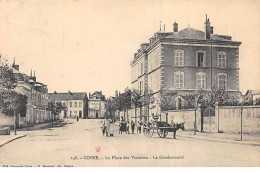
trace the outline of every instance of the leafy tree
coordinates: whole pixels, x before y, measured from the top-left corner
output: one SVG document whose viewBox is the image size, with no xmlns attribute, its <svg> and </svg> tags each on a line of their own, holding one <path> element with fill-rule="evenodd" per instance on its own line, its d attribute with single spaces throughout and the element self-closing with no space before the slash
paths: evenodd
<svg viewBox="0 0 260 173">
<path fill-rule="evenodd" d="M 0 65 L 1 73 L 0 75 L 2 88 L 8 89 L 10 90 L 15 89 L 15 88 L 17 85 L 17 81 L 14 75 L 13 70 L 9 67 L 8 60 L 0 54 Z"/>
<path fill-rule="evenodd" d="M 135 113 L 135 121 L 137 117 L 137 115 L 136 111 L 137 113 L 137 108 L 140 108 L 142 104 L 142 97 L 140 91 L 136 89 L 135 88 L 132 92 L 132 99 L 131 99 L 133 107 L 134 107 Z"/>
<path fill-rule="evenodd" d="M 61 102 L 57 102 L 54 100 L 52 100 L 48 102 L 47 110 L 50 111 L 51 111 L 51 112 L 54 116 L 54 120 L 56 119 L 55 116 L 60 114 L 61 112 L 62 111 L 67 109 L 66 105 L 65 107 Z"/>
<path fill-rule="evenodd" d="M 114 98 L 109 98 L 106 103 L 106 109 L 109 113 L 108 119 L 109 118 L 113 118 L 113 116 L 116 110 L 116 102 Z"/>
<path fill-rule="evenodd" d="M 159 105 L 162 111 L 173 110 L 175 109 L 174 102 L 174 97 L 177 93 L 176 91 L 166 90 L 161 90 L 159 94 Z"/>
<path fill-rule="evenodd" d="M 144 118 L 149 118 L 149 112 L 151 108 L 152 110 L 155 106 L 153 105 L 155 101 L 155 99 L 153 95 L 153 91 L 149 88 L 147 88 L 144 90 L 144 94 L 141 100 L 141 104 L 138 106 L 140 106 L 140 110 L 142 110 L 142 108 L 144 105 L 147 109 L 147 116 Z M 141 116 L 141 111 L 140 114 Z"/>
</svg>

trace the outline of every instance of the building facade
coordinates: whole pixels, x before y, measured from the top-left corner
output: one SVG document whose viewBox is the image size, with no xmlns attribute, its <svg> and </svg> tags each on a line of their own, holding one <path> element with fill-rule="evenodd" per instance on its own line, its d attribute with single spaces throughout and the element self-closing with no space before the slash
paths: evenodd
<svg viewBox="0 0 260 173">
<path fill-rule="evenodd" d="M 55 92 L 53 93 L 49 93 L 49 100 L 61 102 L 62 104 L 66 106 L 67 109 L 66 110 L 61 112 L 59 116 L 59 118 L 73 118 L 77 117 L 86 119 L 88 113 L 87 109 L 88 103 L 87 93 L 85 92 L 70 92 L 70 91 L 66 93 L 59 93 Z"/>
<path fill-rule="evenodd" d="M 47 85 L 37 81 L 36 78 L 35 73 L 34 71 L 34 76 L 32 76 L 32 72 L 31 70 L 31 75 L 29 76 L 19 71 L 19 65 L 15 64 L 15 60 L 14 62 L 11 68 L 12 68 L 14 76 L 15 77 L 17 81 L 17 85 L 15 89 L 16 92 L 20 94 L 25 95 L 27 98 L 26 111 L 20 115 L 23 119 L 23 123 L 32 124 L 36 124 L 45 122 L 51 120 L 51 115 L 49 111 L 47 111 L 48 99 L 48 90 Z"/>
<path fill-rule="evenodd" d="M 208 18 L 206 16 L 205 28 L 205 32 L 188 27 L 178 32 L 178 25 L 175 21 L 173 25 L 173 32 L 160 31 L 155 33 L 153 37 L 150 38 L 150 42 L 141 44 L 140 48 L 134 56 L 134 60 L 131 62 L 132 72 L 132 89 L 138 89 L 142 95 L 144 94 L 144 90 L 148 88 L 154 93 L 154 97 L 157 99 L 160 91 L 165 90 L 175 91 L 177 93 L 174 100 L 175 109 L 182 109 L 184 106 L 184 100 L 179 96 L 191 93 L 197 90 L 201 89 L 209 91 L 214 87 L 222 88 L 233 97 L 238 97 L 239 91 L 239 47 L 241 42 L 232 41 L 230 36 L 213 34 L 213 29 Z M 150 113 L 159 114 L 161 111 L 158 102 L 158 98 Z M 145 114 L 145 108 L 141 111 Z"/>
<path fill-rule="evenodd" d="M 102 91 L 95 91 L 93 94 L 89 93 L 88 110 L 88 118 L 101 118 L 99 119 L 105 118 L 106 112 L 106 101 L 105 97 L 102 93 Z"/>
</svg>

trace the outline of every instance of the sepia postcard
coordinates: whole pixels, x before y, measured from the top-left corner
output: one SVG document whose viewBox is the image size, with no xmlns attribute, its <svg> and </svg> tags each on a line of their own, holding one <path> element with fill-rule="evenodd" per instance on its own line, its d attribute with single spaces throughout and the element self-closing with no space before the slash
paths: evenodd
<svg viewBox="0 0 260 173">
<path fill-rule="evenodd" d="M 181 167 L 260 167 L 260 162 L 260 13 L 260 0 L 139 0 L 18 0 L 0 0 L 0 167 Z"/>
</svg>

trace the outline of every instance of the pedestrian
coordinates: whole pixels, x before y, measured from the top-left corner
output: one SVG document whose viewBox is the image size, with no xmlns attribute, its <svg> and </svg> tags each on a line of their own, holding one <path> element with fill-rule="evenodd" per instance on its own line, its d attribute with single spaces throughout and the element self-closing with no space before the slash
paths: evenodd
<svg viewBox="0 0 260 173">
<path fill-rule="evenodd" d="M 102 133 L 104 137 L 105 131 L 106 133 L 106 128 L 105 121 L 103 123 Z"/>
<path fill-rule="evenodd" d="M 77 117 L 77 123 L 79 121 L 79 117 L 77 115 L 76 119 Z"/>
<path fill-rule="evenodd" d="M 139 121 L 138 120 L 137 129 L 137 133 L 141 133 L 141 127 L 142 123 Z"/>
<path fill-rule="evenodd" d="M 130 125 L 128 120 L 127 122 L 126 129 L 126 133 L 130 134 L 129 133 L 129 127 Z"/>
<path fill-rule="evenodd" d="M 131 123 L 131 127 L 132 133 L 133 135 L 134 133 L 135 124 L 132 119 Z"/>
</svg>

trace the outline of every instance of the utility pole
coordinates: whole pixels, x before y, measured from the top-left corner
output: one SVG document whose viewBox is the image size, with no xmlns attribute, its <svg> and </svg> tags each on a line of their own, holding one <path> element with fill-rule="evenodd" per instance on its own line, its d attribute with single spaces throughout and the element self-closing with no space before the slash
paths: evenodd
<svg viewBox="0 0 260 173">
<path fill-rule="evenodd" d="M 209 99 L 212 99 L 212 41 L 211 44 L 211 59 L 210 63 L 211 61 L 210 72 L 210 89 L 211 87 L 210 92 L 210 96 L 211 98 Z M 209 112 L 210 126 L 210 134 L 211 132 L 211 105 L 209 105 L 210 107 L 209 108 Z"/>
</svg>

